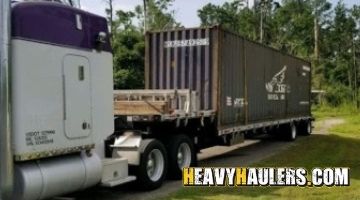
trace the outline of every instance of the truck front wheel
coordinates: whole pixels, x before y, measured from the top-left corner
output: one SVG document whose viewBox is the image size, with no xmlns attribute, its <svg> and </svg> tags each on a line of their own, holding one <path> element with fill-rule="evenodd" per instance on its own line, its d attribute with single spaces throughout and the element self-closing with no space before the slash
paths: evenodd
<svg viewBox="0 0 360 200">
<path fill-rule="evenodd" d="M 140 158 L 140 165 L 135 167 L 134 168 L 137 179 L 138 186 L 145 190 L 150 190 L 158 188 L 161 186 L 166 177 L 168 165 L 168 162 L 166 150 L 163 144 L 157 140 L 153 139 L 147 139 L 141 142 L 141 148 L 142 150 Z"/>
<path fill-rule="evenodd" d="M 181 179 L 182 176 L 182 172 L 183 168 L 193 166 L 196 164 L 196 154 L 192 140 L 187 136 L 185 135 L 176 135 L 172 137 L 171 137 L 169 142 L 167 145 L 169 160 L 169 177 L 173 179 Z"/>
</svg>

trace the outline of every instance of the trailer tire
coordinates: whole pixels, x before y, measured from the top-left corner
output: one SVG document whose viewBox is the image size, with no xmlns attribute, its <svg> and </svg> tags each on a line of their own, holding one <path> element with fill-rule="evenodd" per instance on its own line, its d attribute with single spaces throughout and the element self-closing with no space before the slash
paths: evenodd
<svg viewBox="0 0 360 200">
<path fill-rule="evenodd" d="M 291 124 L 282 125 L 284 126 L 284 130 L 283 135 L 284 133 L 284 139 L 287 141 L 295 141 L 297 137 L 297 128 L 295 124 L 296 123 L 289 123 Z"/>
<path fill-rule="evenodd" d="M 161 142 L 155 139 L 146 139 L 142 141 L 140 148 L 141 152 L 140 159 L 140 166 L 132 166 L 132 170 L 137 177 L 136 184 L 139 187 L 143 190 L 151 190 L 156 189 L 160 187 L 164 181 L 167 175 L 168 163 L 168 159 L 165 147 Z"/>
<path fill-rule="evenodd" d="M 299 126 L 299 134 L 307 136 L 311 135 L 312 131 L 312 124 L 311 120 L 307 120 L 302 122 L 301 122 Z"/>
<path fill-rule="evenodd" d="M 169 142 L 167 146 L 169 162 L 169 178 L 172 179 L 176 180 L 181 179 L 182 175 L 182 171 L 184 167 L 196 166 L 197 158 L 193 142 L 192 141 L 188 136 L 181 134 L 180 135 L 176 135 L 170 138 Z"/>
</svg>

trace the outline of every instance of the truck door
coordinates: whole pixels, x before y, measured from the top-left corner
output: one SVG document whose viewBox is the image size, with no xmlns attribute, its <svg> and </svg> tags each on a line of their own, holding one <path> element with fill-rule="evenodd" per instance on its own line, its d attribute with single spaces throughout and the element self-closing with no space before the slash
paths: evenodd
<svg viewBox="0 0 360 200">
<path fill-rule="evenodd" d="M 82 138 L 87 137 L 91 134 L 92 121 L 91 110 L 91 94 L 90 65 L 88 59 L 84 57 L 71 55 L 64 56 L 63 67 L 64 97 L 64 105 L 65 135 L 70 139 Z"/>
</svg>

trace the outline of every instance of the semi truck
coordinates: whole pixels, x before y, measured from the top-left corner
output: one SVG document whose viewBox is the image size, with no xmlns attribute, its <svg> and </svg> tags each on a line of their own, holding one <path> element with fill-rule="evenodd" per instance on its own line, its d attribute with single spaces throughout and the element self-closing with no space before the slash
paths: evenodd
<svg viewBox="0 0 360 200">
<path fill-rule="evenodd" d="M 33 200 L 46 199 L 85 189 L 93 186 L 112 187 L 135 181 L 143 189 L 159 188 L 166 178 L 179 179 L 183 168 L 196 165 L 198 151 L 218 145 L 232 145 L 242 142 L 246 135 L 257 133 L 274 133 L 289 141 L 294 141 L 298 134 L 310 135 L 312 119 L 310 105 L 311 65 L 306 61 L 246 39 L 218 26 L 190 29 L 177 29 L 146 33 L 145 68 L 145 90 L 113 90 L 113 73 L 112 54 L 108 24 L 105 18 L 81 10 L 71 1 L 19 1 L 1 0 L 0 17 L 1 60 L 0 77 L 0 192 L 2 200 Z"/>
</svg>

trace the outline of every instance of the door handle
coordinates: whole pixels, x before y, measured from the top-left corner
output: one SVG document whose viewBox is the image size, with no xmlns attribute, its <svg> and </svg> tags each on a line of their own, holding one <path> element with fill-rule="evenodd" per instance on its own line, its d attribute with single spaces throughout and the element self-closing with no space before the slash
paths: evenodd
<svg viewBox="0 0 360 200">
<path fill-rule="evenodd" d="M 84 122 L 82 124 L 82 128 L 83 130 L 90 129 L 91 129 L 91 127 L 90 123 Z"/>
</svg>

